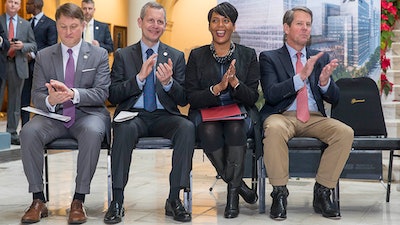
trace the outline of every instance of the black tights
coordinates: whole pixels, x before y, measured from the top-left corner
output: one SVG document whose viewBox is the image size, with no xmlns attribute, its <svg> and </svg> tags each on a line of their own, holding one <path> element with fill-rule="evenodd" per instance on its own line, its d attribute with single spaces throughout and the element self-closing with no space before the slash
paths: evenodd
<svg viewBox="0 0 400 225">
<path fill-rule="evenodd" d="M 202 147 L 206 153 L 212 152 L 222 148 L 225 146 L 242 146 L 246 145 L 247 136 L 246 132 L 247 132 L 245 125 L 245 120 L 228 120 L 224 121 L 220 121 L 206 122 L 201 123 L 198 127 L 198 136 Z"/>
</svg>

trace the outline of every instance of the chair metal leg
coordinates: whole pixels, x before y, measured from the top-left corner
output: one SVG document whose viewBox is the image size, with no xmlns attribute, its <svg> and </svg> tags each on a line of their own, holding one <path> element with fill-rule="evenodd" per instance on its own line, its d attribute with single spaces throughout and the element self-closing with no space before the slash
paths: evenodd
<svg viewBox="0 0 400 225">
<path fill-rule="evenodd" d="M 48 166 L 48 150 L 46 149 L 44 149 L 44 171 L 45 175 L 44 176 L 45 192 L 46 201 L 47 201 L 51 200 L 49 198 L 49 183 Z"/>
<path fill-rule="evenodd" d="M 107 187 L 108 207 L 110 206 L 112 197 L 112 185 L 111 168 L 111 151 L 112 150 L 108 149 L 107 156 Z"/>
<path fill-rule="evenodd" d="M 333 189 L 332 194 L 333 202 L 336 206 L 338 210 L 339 214 L 339 216 L 341 215 L 340 206 L 339 188 L 339 180 L 336 186 L 337 187 Z"/>
<path fill-rule="evenodd" d="M 215 187 L 216 184 L 219 179 L 221 179 L 221 176 L 219 175 L 217 175 L 215 180 L 211 187 L 209 189 L 210 192 L 212 192 L 214 187 Z"/>
<path fill-rule="evenodd" d="M 260 214 L 265 213 L 265 174 L 265 168 L 263 160 L 263 159 L 262 155 L 257 161 L 258 161 L 257 165 L 258 169 L 258 175 L 259 193 L 259 200 L 258 198 L 259 204 L 259 212 Z"/>
<path fill-rule="evenodd" d="M 389 164 L 388 173 L 388 180 L 386 190 L 387 190 L 386 197 L 386 202 L 389 202 L 390 201 L 391 187 L 392 176 L 393 162 L 394 150 L 390 150 Z"/>
<path fill-rule="evenodd" d="M 184 197 L 184 206 L 186 210 L 188 213 L 192 213 L 192 190 L 193 186 L 192 179 L 192 170 L 190 173 L 190 187 L 185 189 L 184 192 L 183 199 Z"/>
</svg>

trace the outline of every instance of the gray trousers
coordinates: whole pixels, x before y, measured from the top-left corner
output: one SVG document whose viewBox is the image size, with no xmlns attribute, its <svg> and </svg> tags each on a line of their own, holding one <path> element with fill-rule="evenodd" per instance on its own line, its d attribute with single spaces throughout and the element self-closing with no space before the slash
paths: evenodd
<svg viewBox="0 0 400 225">
<path fill-rule="evenodd" d="M 63 122 L 45 117 L 41 116 L 35 116 L 27 123 L 23 127 L 20 133 L 21 149 L 21 155 L 24 171 L 29 184 L 29 192 L 39 192 L 43 191 L 43 166 L 44 162 L 43 149 L 46 144 L 59 137 L 69 135 L 77 139 L 79 147 L 77 161 L 77 175 L 75 180 L 76 184 L 75 192 L 83 194 L 90 194 L 90 183 L 95 172 L 103 139 L 106 132 L 106 126 L 100 117 L 93 115 L 88 115 L 77 110 L 76 122 L 69 128 L 65 127 Z"/>
<path fill-rule="evenodd" d="M 8 66 L 7 64 L 7 69 L 6 73 L 7 77 L 7 80 L 2 80 L 0 88 L 0 107 L 2 106 L 4 93 L 5 89 L 6 83 L 8 84 L 8 97 L 7 102 L 8 100 L 7 111 L 7 126 L 6 131 L 13 136 L 17 136 L 17 128 L 19 123 L 21 107 L 21 96 L 24 83 L 24 79 L 21 79 L 18 75 L 16 69 L 15 60 L 7 60 Z"/>
</svg>

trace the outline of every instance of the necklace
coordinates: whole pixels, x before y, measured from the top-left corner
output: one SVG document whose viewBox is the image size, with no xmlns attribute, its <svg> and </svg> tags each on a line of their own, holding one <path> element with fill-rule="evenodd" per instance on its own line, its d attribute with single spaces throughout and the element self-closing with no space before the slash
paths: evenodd
<svg viewBox="0 0 400 225">
<path fill-rule="evenodd" d="M 235 49 L 235 45 L 232 41 L 228 52 L 225 56 L 221 57 L 217 56 L 214 45 L 214 43 L 211 43 L 210 45 L 210 49 L 214 58 L 217 62 L 221 64 L 225 64 L 226 62 L 230 62 L 232 60 L 232 56 Z"/>
</svg>

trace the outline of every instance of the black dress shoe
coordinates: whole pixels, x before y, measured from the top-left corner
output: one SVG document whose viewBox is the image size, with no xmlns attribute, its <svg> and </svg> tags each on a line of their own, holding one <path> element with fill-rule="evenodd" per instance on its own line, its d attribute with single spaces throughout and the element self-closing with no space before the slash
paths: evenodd
<svg viewBox="0 0 400 225">
<path fill-rule="evenodd" d="M 16 137 L 11 137 L 11 144 L 14 145 L 20 145 L 20 141 L 18 136 Z"/>
<path fill-rule="evenodd" d="M 334 219 L 338 219 L 341 218 L 339 211 L 336 206 L 332 201 L 330 195 L 331 197 L 331 189 L 328 188 L 317 183 L 315 183 L 314 190 L 313 207 L 315 212 L 321 214 L 325 217 Z"/>
<path fill-rule="evenodd" d="M 273 187 L 273 191 L 271 194 L 271 198 L 272 196 L 273 200 L 270 211 L 270 218 L 274 219 L 275 220 L 283 220 L 287 218 L 287 210 L 286 212 L 287 204 L 287 197 L 289 194 L 289 192 L 286 186 L 275 186 Z"/>
<path fill-rule="evenodd" d="M 107 212 L 104 217 L 104 223 L 109 224 L 115 224 L 121 222 L 122 218 L 124 215 L 124 210 L 123 205 L 115 201 L 112 201 L 109 207 Z"/>
<path fill-rule="evenodd" d="M 243 180 L 241 184 L 241 185 L 238 192 L 239 192 L 239 194 L 247 203 L 251 204 L 255 204 L 257 202 L 258 198 L 258 196 L 255 190 L 253 190 L 247 186 L 245 182 Z"/>
<path fill-rule="evenodd" d="M 171 200 L 167 199 L 165 205 L 165 214 L 168 216 L 173 216 L 173 219 L 177 221 L 183 222 L 187 222 L 191 221 L 191 214 L 187 212 L 182 203 L 180 200 L 180 199 Z"/>
</svg>

